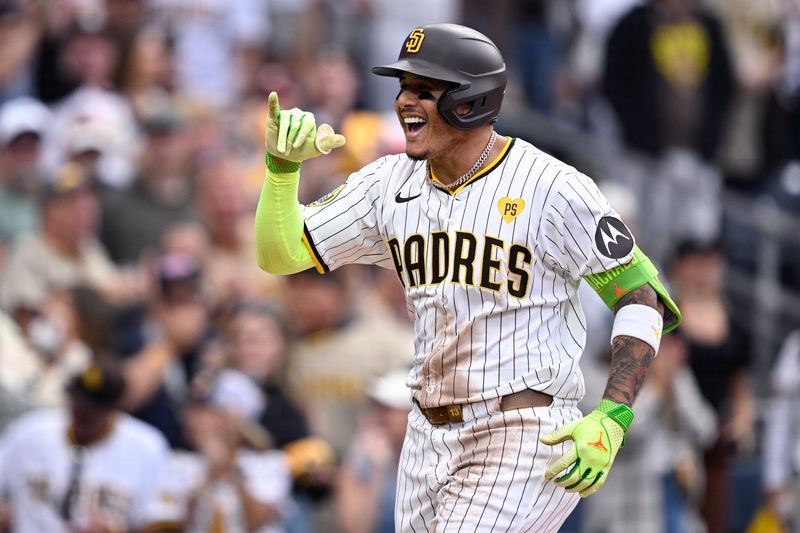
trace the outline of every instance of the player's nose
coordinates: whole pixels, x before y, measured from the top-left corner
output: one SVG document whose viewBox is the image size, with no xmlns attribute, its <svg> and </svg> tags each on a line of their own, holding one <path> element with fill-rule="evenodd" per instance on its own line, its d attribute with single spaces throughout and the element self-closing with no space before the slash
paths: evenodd
<svg viewBox="0 0 800 533">
<path fill-rule="evenodd" d="M 416 93 L 412 91 L 405 89 L 401 89 L 398 94 L 396 100 L 397 106 L 401 109 L 415 106 L 419 101 Z"/>
</svg>

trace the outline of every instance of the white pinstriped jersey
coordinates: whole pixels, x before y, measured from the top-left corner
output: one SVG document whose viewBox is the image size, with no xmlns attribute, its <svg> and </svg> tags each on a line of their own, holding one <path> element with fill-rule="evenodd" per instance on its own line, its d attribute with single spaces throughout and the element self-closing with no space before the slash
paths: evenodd
<svg viewBox="0 0 800 533">
<path fill-rule="evenodd" d="M 585 321 L 577 294 L 581 277 L 606 271 L 632 260 L 633 239 L 591 179 L 521 139 L 510 139 L 497 159 L 452 193 L 426 182 L 426 165 L 403 154 L 383 157 L 350 176 L 342 187 L 304 208 L 306 242 L 320 270 L 334 269 L 349 263 L 368 263 L 396 269 L 405 288 L 408 307 L 415 324 L 415 359 L 409 382 L 414 396 L 425 407 L 481 401 L 531 387 L 559 398 L 580 399 L 585 389 L 578 363 L 585 343 Z"/>
<path fill-rule="evenodd" d="M 0 492 L 10 495 L 13 520 L 12 531 L 21 533 L 36 532 L 61 533 L 87 527 L 91 519 L 99 519 L 112 531 L 127 531 L 158 523 L 177 523 L 183 514 L 169 478 L 170 452 L 167 442 L 158 431 L 126 414 L 120 413 L 115 417 L 113 427 L 104 438 L 95 443 L 80 449 L 71 444 L 68 437 L 69 420 L 65 410 L 43 409 L 26 414 L 10 425 L 0 442 Z M 66 503 L 72 516 L 65 519 L 63 512 Z"/>
</svg>

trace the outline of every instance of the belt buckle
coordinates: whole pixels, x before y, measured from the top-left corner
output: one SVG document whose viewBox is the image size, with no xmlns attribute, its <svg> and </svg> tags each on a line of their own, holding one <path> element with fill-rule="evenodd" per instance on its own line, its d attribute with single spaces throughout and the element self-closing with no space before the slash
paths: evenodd
<svg viewBox="0 0 800 533">
<path fill-rule="evenodd" d="M 463 413 L 461 407 L 457 405 L 450 405 L 452 406 L 447 406 L 432 408 L 426 408 L 422 410 L 429 422 L 434 425 L 441 425 L 449 422 L 454 423 L 458 423 L 463 422 Z"/>
<path fill-rule="evenodd" d="M 459 423 L 464 421 L 463 416 L 462 408 L 458 405 L 451 405 L 446 408 L 447 413 L 449 421 L 452 422 Z"/>
</svg>

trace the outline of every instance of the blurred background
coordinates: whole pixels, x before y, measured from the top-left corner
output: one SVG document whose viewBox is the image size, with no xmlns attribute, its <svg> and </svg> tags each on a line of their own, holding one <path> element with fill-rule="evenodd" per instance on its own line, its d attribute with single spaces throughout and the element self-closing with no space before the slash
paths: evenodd
<svg viewBox="0 0 800 533">
<path fill-rule="evenodd" d="M 268 91 L 278 91 L 283 108 L 301 107 L 348 137 L 345 148 L 303 164 L 300 200 L 309 203 L 335 188 L 347 175 L 379 156 L 404 150 L 404 138 L 393 111 L 396 80 L 369 75 L 369 67 L 394 60 L 408 31 L 421 24 L 450 21 L 469 25 L 492 37 L 506 58 L 510 81 L 497 128 L 560 157 L 595 179 L 654 262 L 685 315 L 684 326 L 666 338 L 634 410 L 638 416 L 604 490 L 579 505 L 563 532 L 799 532 L 797 476 L 800 459 L 800 65 L 800 1 L 796 0 L 68 0 L 0 0 L 0 431 L 29 410 L 64 405 L 63 382 L 93 358 L 113 358 L 124 367 L 128 382 L 123 409 L 161 430 L 175 451 L 177 473 L 186 452 L 214 463 L 218 446 L 264 453 L 261 499 L 275 508 L 263 531 L 391 531 L 395 466 L 410 400 L 401 380 L 412 360 L 413 339 L 406 305 L 394 272 L 354 266 L 321 277 L 312 272 L 282 278 L 258 271 L 253 240 L 253 220 L 264 171 L 263 131 Z M 583 296 L 590 329 L 583 365 L 592 408 L 605 386 L 612 315 L 589 289 Z M 239 436 L 218 443 L 223 427 Z M 14 519 L 0 509 L 0 530 Z M 198 401 L 212 412 L 198 415 Z"/>
</svg>

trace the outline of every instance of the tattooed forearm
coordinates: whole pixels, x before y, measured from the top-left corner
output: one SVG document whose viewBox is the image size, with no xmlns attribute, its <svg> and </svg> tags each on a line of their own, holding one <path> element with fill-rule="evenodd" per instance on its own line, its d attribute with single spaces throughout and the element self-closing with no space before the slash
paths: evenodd
<svg viewBox="0 0 800 533">
<path fill-rule="evenodd" d="M 612 361 L 609 378 L 603 397 L 631 406 L 643 384 L 650 364 L 655 354 L 653 348 L 643 341 L 633 337 L 621 336 L 615 339 L 612 345 Z"/>
<path fill-rule="evenodd" d="M 645 380 L 649 366 L 656 353 L 651 346 L 643 341 L 634 337 L 620 336 L 614 339 L 612 346 L 612 360 L 609 378 L 603 397 L 631 406 L 638 394 Z M 645 305 L 656 308 L 663 316 L 663 307 L 655 292 L 648 284 L 624 296 L 615 308 L 615 312 L 626 305 L 635 304 Z"/>
</svg>

